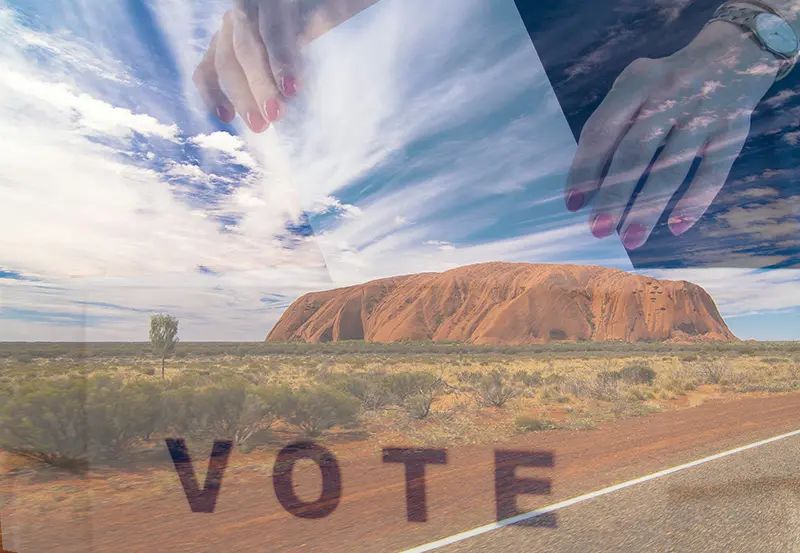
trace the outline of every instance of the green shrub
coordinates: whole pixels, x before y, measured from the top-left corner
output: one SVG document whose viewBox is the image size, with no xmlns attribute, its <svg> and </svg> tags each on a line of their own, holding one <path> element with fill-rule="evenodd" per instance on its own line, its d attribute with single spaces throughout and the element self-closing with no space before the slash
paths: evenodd
<svg viewBox="0 0 800 553">
<path fill-rule="evenodd" d="M 516 429 L 521 432 L 525 432 L 549 430 L 558 428 L 558 425 L 550 419 L 546 418 L 542 418 L 530 415 L 520 415 L 514 418 L 514 422 Z"/>
<path fill-rule="evenodd" d="M 482 379 L 482 374 L 478 372 L 464 370 L 466 371 L 459 371 L 457 374 L 457 380 L 461 383 L 467 385 L 473 385 L 478 383 Z"/>
<path fill-rule="evenodd" d="M 161 429 L 170 433 L 175 437 L 188 438 L 202 436 L 207 427 L 208 415 L 204 410 L 199 393 L 200 387 L 186 386 L 172 386 L 165 390 L 162 396 L 162 414 Z"/>
<path fill-rule="evenodd" d="M 3 405 L 1 418 L 0 443 L 4 449 L 51 464 L 74 466 L 80 466 L 90 458 L 97 460 L 114 460 L 142 438 L 147 439 L 159 425 L 161 388 L 156 384 L 148 382 L 130 382 L 104 375 L 93 375 L 87 378 L 75 376 L 33 380 L 21 386 Z"/>
<path fill-rule="evenodd" d="M 105 395 L 104 409 L 97 412 L 98 417 L 102 414 L 117 416 L 121 420 L 115 425 L 120 427 L 127 426 L 126 432 L 145 439 L 149 440 L 152 433 L 160 429 L 162 422 L 162 403 L 163 386 L 160 382 L 148 380 L 136 380 L 128 381 L 123 384 L 119 380 L 112 377 L 105 377 L 103 386 L 90 387 L 90 391 L 94 390 Z M 110 412 L 110 405 L 114 400 L 120 403 Z M 89 405 L 94 407 L 96 403 L 90 398 Z"/>
<path fill-rule="evenodd" d="M 639 387 L 633 387 L 628 390 L 625 394 L 626 398 L 633 401 L 644 401 L 652 399 L 655 397 L 652 391 L 645 388 Z"/>
<path fill-rule="evenodd" d="M 621 394 L 619 382 L 621 379 L 621 373 L 614 371 L 605 371 L 597 374 L 595 380 L 590 388 L 590 395 L 596 399 L 604 401 L 613 401 L 619 398 Z"/>
<path fill-rule="evenodd" d="M 349 375 L 340 373 L 338 374 L 330 374 L 321 379 L 335 388 L 347 393 L 360 400 L 362 407 L 366 410 L 378 410 L 383 408 L 392 402 L 392 397 L 385 379 L 385 375 L 378 373 L 358 373 Z"/>
<path fill-rule="evenodd" d="M 704 383 L 709 384 L 719 384 L 721 380 L 729 378 L 730 374 L 730 370 L 727 364 L 724 360 L 714 360 L 714 361 L 701 364 L 699 371 Z"/>
<path fill-rule="evenodd" d="M 270 429 L 288 405 L 291 395 L 287 388 L 274 386 L 255 386 L 242 381 L 232 380 L 207 387 L 198 393 L 198 401 L 205 423 L 203 430 L 212 439 L 231 439 L 235 445 L 243 446 L 259 431 Z"/>
<path fill-rule="evenodd" d="M 651 368 L 647 362 L 643 361 L 636 361 L 627 364 L 619 373 L 620 379 L 629 384 L 640 385 L 652 385 L 656 377 L 656 371 Z"/>
<path fill-rule="evenodd" d="M 31 353 L 22 352 L 17 354 L 13 357 L 16 362 L 24 364 L 28 364 L 33 363 L 34 357 Z"/>
<path fill-rule="evenodd" d="M 506 384 L 502 375 L 497 371 L 483 377 L 477 387 L 477 391 L 480 401 L 484 406 L 503 407 L 510 400 L 518 395 L 516 389 Z"/>
<path fill-rule="evenodd" d="M 229 439 L 239 446 L 245 446 L 257 432 L 269 429 L 285 410 L 291 398 L 291 391 L 284 387 L 252 384 L 244 378 L 229 377 L 209 384 L 198 376 L 190 376 L 173 381 L 163 395 L 161 428 L 179 437 L 202 439 Z"/>
<path fill-rule="evenodd" d="M 514 373 L 514 378 L 523 385 L 527 387 L 537 387 L 543 385 L 543 379 L 541 374 L 537 372 L 530 373 L 523 370 L 519 370 Z"/>
<path fill-rule="evenodd" d="M 0 444 L 5 450 L 51 464 L 69 463 L 78 466 L 85 464 L 88 451 L 88 421 L 86 415 L 86 380 L 79 377 L 62 378 L 35 380 L 22 385 L 5 403 L 0 421 Z"/>
<path fill-rule="evenodd" d="M 417 393 L 407 398 L 404 403 L 405 408 L 408 414 L 413 418 L 420 420 L 425 419 L 430 413 L 435 394 L 429 393 Z"/>
<path fill-rule="evenodd" d="M 323 385 L 302 388 L 294 392 L 290 397 L 285 410 L 285 417 L 286 421 L 302 430 L 306 436 L 313 437 L 321 435 L 324 431 L 339 425 L 347 424 L 354 421 L 359 407 L 356 399 L 342 392 Z"/>
<path fill-rule="evenodd" d="M 439 379 L 433 373 L 421 371 L 410 371 L 406 372 L 397 372 L 386 375 L 386 383 L 388 390 L 394 401 L 400 403 L 412 396 L 420 394 L 424 394 L 438 383 Z"/>
<path fill-rule="evenodd" d="M 149 438 L 150 434 L 156 430 L 160 416 L 160 399 L 161 389 L 149 382 L 125 382 L 117 378 L 104 375 L 93 375 L 87 379 L 87 397 L 86 414 L 88 419 L 90 451 L 93 457 L 109 460 L 117 457 L 132 446 L 141 438 Z"/>
</svg>

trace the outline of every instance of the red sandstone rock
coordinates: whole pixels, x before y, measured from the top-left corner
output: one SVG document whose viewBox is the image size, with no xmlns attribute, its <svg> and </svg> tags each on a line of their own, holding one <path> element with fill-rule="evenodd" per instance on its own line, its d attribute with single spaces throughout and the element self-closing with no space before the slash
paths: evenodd
<svg viewBox="0 0 800 553">
<path fill-rule="evenodd" d="M 525 263 L 485 263 L 458 268 L 441 273 L 427 273 L 382 279 L 355 286 L 304 295 L 290 306 L 267 337 L 267 341 L 292 341 L 315 342 L 363 339 L 370 342 L 393 342 L 409 340 L 457 341 L 479 344 L 524 344 L 557 341 L 660 341 L 683 342 L 706 341 L 738 341 L 725 324 L 712 299 L 701 287 L 686 281 L 664 281 L 597 266 L 529 264 Z"/>
</svg>

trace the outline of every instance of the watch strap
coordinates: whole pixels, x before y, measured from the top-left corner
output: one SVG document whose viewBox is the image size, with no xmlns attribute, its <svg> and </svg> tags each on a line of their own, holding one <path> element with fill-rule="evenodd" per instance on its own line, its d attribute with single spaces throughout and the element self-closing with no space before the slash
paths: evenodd
<svg viewBox="0 0 800 553">
<path fill-rule="evenodd" d="M 769 13 L 787 21 L 779 11 L 765 3 L 757 0 L 735 0 L 721 5 L 708 23 L 716 21 L 725 21 L 746 29 L 752 38 L 764 49 L 768 51 L 783 61 L 776 77 L 776 81 L 785 78 L 793 69 L 800 55 L 800 51 L 796 51 L 793 55 L 787 55 L 770 48 L 761 40 L 756 31 L 756 18 L 765 13 Z"/>
</svg>

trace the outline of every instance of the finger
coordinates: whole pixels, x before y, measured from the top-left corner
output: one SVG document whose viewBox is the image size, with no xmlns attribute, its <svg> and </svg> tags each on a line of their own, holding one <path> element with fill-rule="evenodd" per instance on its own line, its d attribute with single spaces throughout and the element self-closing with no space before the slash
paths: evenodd
<svg viewBox="0 0 800 553">
<path fill-rule="evenodd" d="M 627 249 L 632 250 L 642 246 L 647 240 L 666 209 L 671 199 L 684 182 L 696 157 L 705 144 L 706 135 L 677 129 L 671 136 L 653 166 L 642 189 L 637 196 L 620 229 L 620 234 Z"/>
<path fill-rule="evenodd" d="M 622 73 L 605 99 L 588 120 L 581 133 L 575 157 L 572 164 L 565 188 L 565 200 L 569 211 L 576 211 L 588 204 L 600 186 L 604 171 L 621 141 L 633 124 L 640 109 L 648 93 L 647 81 L 650 69 L 648 63 L 652 60 L 637 60 Z"/>
<path fill-rule="evenodd" d="M 270 65 L 274 79 L 283 95 L 288 98 L 296 95 L 300 86 L 301 63 L 299 51 L 299 39 L 301 31 L 300 10 L 296 1 L 292 0 L 275 0 L 267 7 L 261 6 L 258 13 L 260 34 L 268 52 Z"/>
<path fill-rule="evenodd" d="M 251 14 L 239 9 L 233 9 L 234 17 L 233 44 L 236 57 L 244 72 L 252 95 L 263 117 L 269 122 L 278 121 L 283 110 L 283 99 L 274 80 L 270 66 L 268 53 L 259 32 L 257 14 Z"/>
<path fill-rule="evenodd" d="M 608 173 L 595 197 L 593 210 L 590 220 L 590 227 L 594 235 L 599 238 L 610 236 L 619 224 L 639 182 L 653 159 L 666 134 L 674 126 L 674 121 L 666 117 L 655 117 L 643 120 L 635 124 L 625 136 L 614 154 Z"/>
<path fill-rule="evenodd" d="M 195 70 L 192 79 L 204 103 L 210 111 L 214 112 L 220 120 L 229 124 L 235 116 L 235 110 L 233 105 L 221 88 L 217 71 L 215 65 L 217 35 L 215 34 L 203 59 Z"/>
<path fill-rule="evenodd" d="M 749 122 L 730 130 L 726 133 L 708 141 L 702 151 L 702 159 L 692 181 L 687 190 L 675 206 L 668 222 L 669 227 L 673 235 L 678 236 L 684 233 L 696 224 L 711 204 L 725 183 L 734 164 L 743 147 L 749 132 Z"/>
<path fill-rule="evenodd" d="M 261 110 L 251 92 L 249 83 L 243 69 L 236 57 L 233 45 L 233 35 L 234 25 L 232 12 L 226 12 L 217 45 L 217 51 L 215 59 L 215 64 L 221 83 L 231 100 L 236 110 L 245 121 L 251 130 L 257 133 L 262 132 L 267 128 L 268 124 L 261 114 Z"/>
</svg>

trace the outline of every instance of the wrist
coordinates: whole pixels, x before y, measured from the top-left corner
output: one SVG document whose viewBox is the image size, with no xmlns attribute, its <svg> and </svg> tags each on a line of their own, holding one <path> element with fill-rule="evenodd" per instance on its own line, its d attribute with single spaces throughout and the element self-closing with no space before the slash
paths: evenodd
<svg viewBox="0 0 800 553">
<path fill-rule="evenodd" d="M 765 76 L 774 80 L 782 64 L 775 55 L 761 47 L 747 30 L 726 21 L 711 21 L 684 50 L 684 54 L 690 59 L 707 64 L 721 71 L 733 71 Z"/>
</svg>

